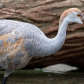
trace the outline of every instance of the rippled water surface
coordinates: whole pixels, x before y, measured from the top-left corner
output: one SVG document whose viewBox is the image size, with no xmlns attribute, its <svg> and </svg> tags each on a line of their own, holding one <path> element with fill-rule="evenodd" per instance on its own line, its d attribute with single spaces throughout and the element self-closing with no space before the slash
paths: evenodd
<svg viewBox="0 0 84 84">
<path fill-rule="evenodd" d="M 41 70 L 18 70 L 13 72 L 12 73 L 9 77 L 8 76 L 7 83 L 5 84 L 84 84 L 84 71 L 73 71 L 65 73 L 56 73 L 44 72 Z M 4 71 L 0 71 L 0 84 L 1 84 L 3 77 L 3 75 Z"/>
</svg>

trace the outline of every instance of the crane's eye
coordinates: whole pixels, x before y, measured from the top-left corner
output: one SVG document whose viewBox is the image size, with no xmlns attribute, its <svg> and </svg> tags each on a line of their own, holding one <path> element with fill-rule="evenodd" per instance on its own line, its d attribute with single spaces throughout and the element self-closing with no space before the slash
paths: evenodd
<svg viewBox="0 0 84 84">
<path fill-rule="evenodd" d="M 79 17 L 81 17 L 81 15 L 79 14 L 76 15 Z"/>
</svg>

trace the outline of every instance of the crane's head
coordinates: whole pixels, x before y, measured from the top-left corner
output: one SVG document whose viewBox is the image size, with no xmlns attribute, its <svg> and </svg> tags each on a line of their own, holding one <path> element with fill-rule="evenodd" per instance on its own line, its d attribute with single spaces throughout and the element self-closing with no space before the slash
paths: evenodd
<svg viewBox="0 0 84 84">
<path fill-rule="evenodd" d="M 83 13 L 81 12 L 82 11 L 77 8 L 71 8 L 69 9 L 64 11 L 60 18 L 60 25 L 62 23 L 65 18 L 66 18 L 69 23 L 72 22 L 76 22 L 82 24 L 83 24 L 82 19 L 84 19 Z"/>
</svg>

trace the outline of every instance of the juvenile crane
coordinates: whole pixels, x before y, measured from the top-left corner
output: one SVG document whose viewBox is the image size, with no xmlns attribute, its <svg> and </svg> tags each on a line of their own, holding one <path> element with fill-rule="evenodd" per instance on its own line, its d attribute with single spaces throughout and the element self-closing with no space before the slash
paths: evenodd
<svg viewBox="0 0 84 84">
<path fill-rule="evenodd" d="M 64 43 L 66 37 L 66 33 L 67 25 L 71 22 L 76 22 L 82 24 L 83 24 L 82 20 L 80 19 L 84 18 L 83 13 L 77 8 L 71 8 L 69 9 L 64 11 L 60 18 L 59 25 L 59 29 L 56 37 L 51 39 L 46 37 L 44 33 L 37 27 L 34 25 L 27 23 L 4 19 L 0 20 L 0 68 L 5 69 L 4 78 L 2 82 L 2 84 L 5 84 L 6 82 L 6 80 L 10 73 L 15 69 L 20 69 L 26 66 L 32 57 L 39 56 L 47 56 L 55 53 L 61 48 Z"/>
</svg>

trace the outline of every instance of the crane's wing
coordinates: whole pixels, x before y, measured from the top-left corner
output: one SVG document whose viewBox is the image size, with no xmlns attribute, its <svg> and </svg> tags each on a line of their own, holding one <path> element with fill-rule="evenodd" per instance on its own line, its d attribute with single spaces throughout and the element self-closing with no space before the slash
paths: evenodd
<svg viewBox="0 0 84 84">
<path fill-rule="evenodd" d="M 11 32 L 15 29 L 19 28 L 21 25 L 22 24 L 17 21 L 9 20 L 2 19 L 1 21 L 0 19 L 0 36 Z"/>
<path fill-rule="evenodd" d="M 24 24 L 20 22 L 9 20 L 0 20 L 0 67 L 5 69 L 9 68 L 9 69 L 13 68 L 12 69 L 24 67 L 25 64 L 26 66 L 27 53 L 25 48 L 24 45 L 25 38 L 22 38 L 25 36 L 23 36 L 21 31 L 23 30 L 21 28 L 26 24 Z M 23 61 L 25 60 L 25 62 Z M 23 63 L 24 62 L 24 65 Z M 19 66 L 16 66 L 17 65 Z"/>
<path fill-rule="evenodd" d="M 45 35 L 44 34 L 39 28 L 32 24 L 24 22 L 22 22 L 11 20 L 2 19 L 1 21 L 0 19 L 0 36 L 11 32 L 16 29 L 20 32 L 23 32 L 25 37 L 30 38 L 39 38 L 43 37 L 43 39 Z"/>
<path fill-rule="evenodd" d="M 46 38 L 46 37 L 42 31 L 37 27 L 31 24 L 27 23 L 21 22 L 11 20 L 7 20 L 3 19 L 5 20 L 0 20 L 0 65 L 4 68 L 6 69 L 8 66 L 9 64 L 10 66 L 13 63 L 19 64 L 22 63 L 21 65 L 25 66 L 24 65 L 26 64 L 25 62 L 28 62 L 28 55 L 31 56 L 35 55 L 35 53 L 37 57 L 38 53 L 40 53 L 41 49 L 40 51 L 40 47 L 39 45 L 43 46 L 45 43 L 45 42 L 47 43 L 48 38 Z M 20 59 L 19 58 L 19 56 L 23 56 L 21 57 L 20 58 L 23 58 L 19 61 L 16 61 Z M 23 66 L 17 66 L 20 68 Z M 12 69 L 14 66 L 13 64 L 13 66 Z M 11 62 L 12 59 L 12 63 Z M 10 64 L 9 63 L 10 61 Z M 23 63 L 24 61 L 24 64 Z"/>
<path fill-rule="evenodd" d="M 47 41 L 47 37 L 46 39 L 45 36 L 43 32 L 37 27 L 34 25 L 27 23 L 10 20 L 8 20 L 2 19 L 4 20 L 0 20 L 0 47 L 2 47 L 2 46 L 6 48 L 7 47 L 10 45 L 12 45 L 17 42 L 21 39 L 25 39 L 29 40 L 28 43 L 31 39 L 32 42 L 33 38 L 35 42 L 41 41 L 45 41 L 45 38 Z M 29 44 L 30 46 L 31 48 L 31 43 Z"/>
</svg>

